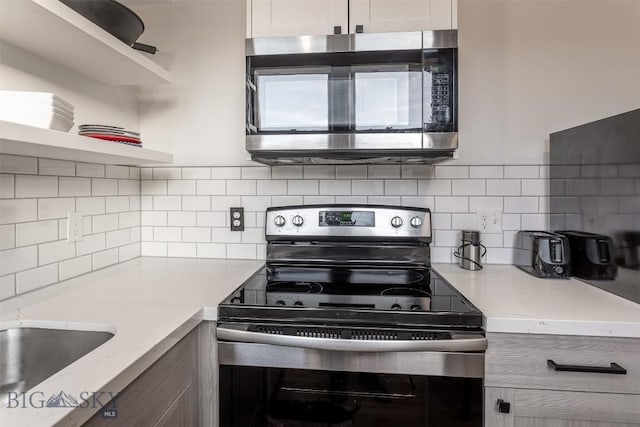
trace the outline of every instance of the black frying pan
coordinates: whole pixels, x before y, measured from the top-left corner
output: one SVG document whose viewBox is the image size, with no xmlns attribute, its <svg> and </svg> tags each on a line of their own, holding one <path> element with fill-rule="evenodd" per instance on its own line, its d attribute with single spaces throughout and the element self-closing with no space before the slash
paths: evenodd
<svg viewBox="0 0 640 427">
<path fill-rule="evenodd" d="M 97 25 L 133 48 L 153 54 L 157 51 L 156 47 L 135 42 L 144 31 L 144 23 L 138 15 L 128 8 L 117 1 L 113 0 L 59 0 L 63 3 Z"/>
</svg>

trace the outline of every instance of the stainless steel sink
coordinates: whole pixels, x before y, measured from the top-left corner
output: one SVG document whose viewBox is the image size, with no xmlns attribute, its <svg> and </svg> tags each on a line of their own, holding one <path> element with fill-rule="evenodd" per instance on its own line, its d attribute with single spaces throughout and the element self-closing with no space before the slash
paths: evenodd
<svg viewBox="0 0 640 427">
<path fill-rule="evenodd" d="M 26 391 L 85 355 L 112 338 L 114 334 L 110 332 L 62 329 L 48 329 L 39 327 L 22 326 L 0 330 L 0 393 Z"/>
</svg>

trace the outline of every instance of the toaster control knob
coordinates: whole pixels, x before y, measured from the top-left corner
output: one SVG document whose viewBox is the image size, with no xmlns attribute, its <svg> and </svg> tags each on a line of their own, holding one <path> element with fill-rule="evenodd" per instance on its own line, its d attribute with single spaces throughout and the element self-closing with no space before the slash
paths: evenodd
<svg viewBox="0 0 640 427">
<path fill-rule="evenodd" d="M 556 266 L 554 269 L 555 273 L 560 275 L 564 273 L 564 268 L 561 266 Z"/>
<path fill-rule="evenodd" d="M 278 300 L 277 302 L 276 300 L 276 305 L 283 306 L 285 305 L 285 302 L 282 300 Z"/>
<path fill-rule="evenodd" d="M 296 301 L 295 303 L 294 301 L 294 306 L 297 307 L 302 307 L 303 305 L 304 304 L 300 301 Z"/>
<path fill-rule="evenodd" d="M 392 311 L 393 310 L 400 310 L 401 308 L 401 306 L 399 304 L 395 303 L 391 306 Z"/>
<path fill-rule="evenodd" d="M 412 305 L 411 304 L 410 310 L 413 311 L 421 311 L 421 306 L 416 304 Z"/>
<path fill-rule="evenodd" d="M 292 224 L 297 227 L 299 227 L 303 225 L 304 221 L 303 217 L 299 215 L 295 215 L 292 219 Z"/>
<path fill-rule="evenodd" d="M 394 228 L 398 228 L 402 226 L 403 222 L 402 218 L 398 217 L 400 216 L 396 216 L 391 219 L 391 224 Z"/>
<path fill-rule="evenodd" d="M 284 226 L 286 222 L 285 218 L 281 215 L 277 215 L 274 220 L 274 224 L 278 227 L 282 227 Z"/>
<path fill-rule="evenodd" d="M 417 228 L 421 227 L 422 223 L 422 219 L 419 217 L 415 216 L 410 219 L 410 224 L 413 228 Z"/>
</svg>

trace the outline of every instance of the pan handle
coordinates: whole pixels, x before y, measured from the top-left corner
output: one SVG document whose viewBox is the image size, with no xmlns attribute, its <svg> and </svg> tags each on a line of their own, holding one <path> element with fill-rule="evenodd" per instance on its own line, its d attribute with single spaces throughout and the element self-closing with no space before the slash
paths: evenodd
<svg viewBox="0 0 640 427">
<path fill-rule="evenodd" d="M 156 47 L 140 43 L 135 42 L 132 44 L 132 48 L 138 50 L 146 52 L 151 54 L 155 54 L 157 52 L 157 48 Z"/>
</svg>

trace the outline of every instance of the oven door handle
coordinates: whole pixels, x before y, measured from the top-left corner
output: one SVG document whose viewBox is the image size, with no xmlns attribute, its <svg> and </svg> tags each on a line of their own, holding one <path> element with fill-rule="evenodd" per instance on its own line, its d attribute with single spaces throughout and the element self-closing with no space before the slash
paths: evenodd
<svg viewBox="0 0 640 427">
<path fill-rule="evenodd" d="M 356 340 L 334 339 L 269 334 L 219 327 L 216 330 L 218 340 L 238 342 L 255 343 L 323 350 L 353 352 L 411 352 L 424 351 L 447 352 L 463 352 L 484 351 L 487 347 L 487 341 L 485 337 L 442 340 L 405 340 L 401 341 L 381 340 Z"/>
</svg>

